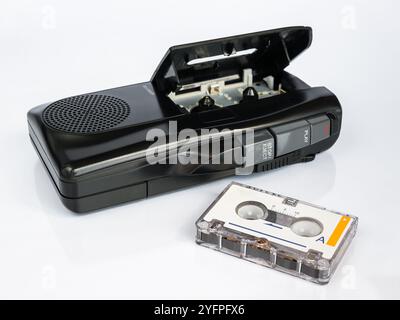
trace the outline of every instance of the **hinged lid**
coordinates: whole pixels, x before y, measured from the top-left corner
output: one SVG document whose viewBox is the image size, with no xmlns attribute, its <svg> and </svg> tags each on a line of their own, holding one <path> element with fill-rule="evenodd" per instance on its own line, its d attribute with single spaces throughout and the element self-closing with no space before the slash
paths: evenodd
<svg viewBox="0 0 400 320">
<path fill-rule="evenodd" d="M 283 28 L 205 41 L 171 47 L 166 54 L 153 75 L 151 81 L 158 90 L 165 91 L 173 90 L 177 87 L 196 82 L 228 76 L 234 74 L 242 74 L 243 69 L 249 68 L 253 70 L 255 78 L 261 78 L 280 72 L 289 65 L 290 61 L 310 46 L 312 39 L 312 29 L 308 27 L 289 27 Z"/>
</svg>

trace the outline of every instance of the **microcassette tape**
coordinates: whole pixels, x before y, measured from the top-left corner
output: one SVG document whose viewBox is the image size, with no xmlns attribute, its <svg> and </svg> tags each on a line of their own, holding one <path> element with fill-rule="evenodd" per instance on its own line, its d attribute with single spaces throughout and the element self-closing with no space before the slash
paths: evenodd
<svg viewBox="0 0 400 320">
<path fill-rule="evenodd" d="M 241 184 L 232 181 L 216 199 L 196 223 L 197 230 L 196 243 L 265 266 L 320 284 L 328 283 L 338 264 L 352 240 L 356 232 L 358 221 L 357 217 L 332 211 L 309 203 Z"/>
</svg>

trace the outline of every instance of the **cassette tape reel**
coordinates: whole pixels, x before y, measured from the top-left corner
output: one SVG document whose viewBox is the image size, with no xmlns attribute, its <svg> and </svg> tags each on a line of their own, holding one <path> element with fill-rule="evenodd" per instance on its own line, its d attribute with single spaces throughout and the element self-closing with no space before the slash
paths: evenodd
<svg viewBox="0 0 400 320">
<path fill-rule="evenodd" d="M 328 283 L 341 258 L 355 235 L 358 221 L 357 217 L 332 211 L 308 203 L 241 184 L 233 182 L 226 188 L 199 219 L 196 223 L 197 230 L 196 243 L 223 252 L 320 284 Z"/>
</svg>

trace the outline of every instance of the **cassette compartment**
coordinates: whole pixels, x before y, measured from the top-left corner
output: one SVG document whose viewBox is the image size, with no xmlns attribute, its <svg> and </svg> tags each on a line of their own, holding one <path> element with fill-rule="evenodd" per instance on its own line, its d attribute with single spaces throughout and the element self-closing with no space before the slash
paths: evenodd
<svg viewBox="0 0 400 320">
<path fill-rule="evenodd" d="M 287 89 L 282 86 L 282 71 L 297 55 L 310 46 L 312 37 L 311 29 L 306 27 L 280 29 L 280 32 L 273 30 L 200 42 L 173 47 L 169 50 L 153 76 L 152 82 L 159 92 L 163 92 L 170 100 L 186 112 L 194 112 L 211 111 L 239 104 L 243 102 L 260 100 L 285 93 Z"/>
</svg>

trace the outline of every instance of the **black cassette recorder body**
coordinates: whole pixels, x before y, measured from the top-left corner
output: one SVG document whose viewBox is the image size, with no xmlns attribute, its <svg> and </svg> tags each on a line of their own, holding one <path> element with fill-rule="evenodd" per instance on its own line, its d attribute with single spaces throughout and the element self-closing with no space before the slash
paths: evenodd
<svg viewBox="0 0 400 320">
<path fill-rule="evenodd" d="M 246 152 L 254 152 L 252 172 L 265 171 L 287 165 L 314 159 L 315 155 L 331 147 L 339 136 L 342 113 L 340 103 L 334 94 L 324 87 L 311 87 L 295 76 L 284 70 L 294 58 L 311 45 L 313 31 L 308 27 L 290 27 L 171 47 L 160 63 L 150 81 L 71 97 L 38 106 L 28 112 L 29 133 L 34 146 L 65 206 L 76 212 L 86 212 L 125 202 L 232 175 L 244 164 L 236 162 L 215 164 L 170 162 L 150 163 L 146 155 L 155 143 L 147 138 L 151 130 L 167 132 L 164 151 L 183 142 L 178 139 L 173 140 L 170 125 L 174 122 L 176 131 L 189 128 L 200 135 L 197 141 L 201 141 L 203 130 L 210 129 L 226 132 L 251 129 L 254 133 L 254 143 L 233 149 L 246 157 Z M 227 152 L 226 147 L 223 151 L 213 149 L 210 153 L 212 158 L 218 157 Z M 165 152 L 166 159 L 171 155 Z"/>
</svg>

